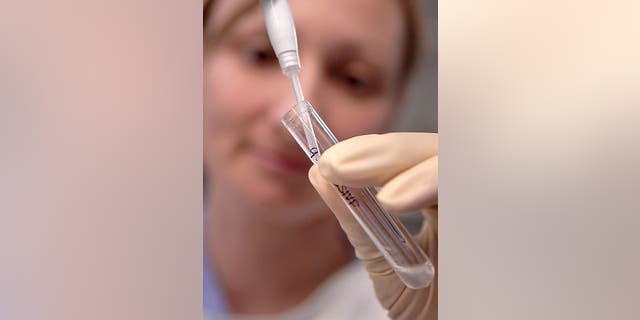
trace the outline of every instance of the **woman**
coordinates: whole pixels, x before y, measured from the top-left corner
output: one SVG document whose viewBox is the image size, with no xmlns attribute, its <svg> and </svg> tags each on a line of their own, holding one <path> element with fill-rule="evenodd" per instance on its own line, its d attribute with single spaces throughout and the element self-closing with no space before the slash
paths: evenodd
<svg viewBox="0 0 640 320">
<path fill-rule="evenodd" d="M 377 182 L 380 186 L 396 175 L 401 178 L 398 186 L 381 190 L 385 206 L 402 211 L 430 206 L 437 202 L 437 143 L 435 135 L 422 134 L 367 136 L 345 141 L 323 156 L 320 173 L 309 161 L 280 123 L 280 118 L 295 101 L 287 79 L 281 72 L 267 37 L 263 18 L 257 1 L 205 1 L 204 52 L 204 163 L 206 175 L 204 241 L 205 255 L 204 298 L 205 312 L 219 319 L 223 315 L 269 315 L 277 319 L 367 319 L 386 318 L 385 312 L 375 300 L 376 295 L 391 317 L 411 319 L 435 317 L 435 284 L 424 290 L 405 289 L 339 203 L 328 179 L 345 184 Z M 311 101 L 339 139 L 388 130 L 398 112 L 409 71 L 414 63 L 417 29 L 414 5 L 409 1 L 365 0 L 318 0 L 290 2 L 297 30 L 302 68 L 300 79 L 307 100 Z M 400 157 L 375 157 L 367 164 L 369 176 L 349 172 L 347 162 L 365 153 L 384 151 L 394 147 L 404 154 Z M 433 259 L 435 254 L 435 220 L 429 218 L 421 241 Z M 423 162 L 417 183 L 398 174 Z M 362 266 L 354 263 L 351 241 L 358 257 L 364 260 L 374 284 L 362 284 L 367 275 Z"/>
</svg>

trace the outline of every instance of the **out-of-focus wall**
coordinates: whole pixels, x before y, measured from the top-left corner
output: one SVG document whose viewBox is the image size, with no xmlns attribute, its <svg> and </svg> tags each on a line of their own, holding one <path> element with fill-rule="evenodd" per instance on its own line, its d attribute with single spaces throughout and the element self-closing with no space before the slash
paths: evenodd
<svg viewBox="0 0 640 320">
<path fill-rule="evenodd" d="M 420 3 L 422 6 L 424 19 L 423 22 L 423 48 L 417 71 L 410 86 L 406 103 L 407 110 L 399 120 L 397 130 L 402 131 L 417 131 L 438 132 L 437 87 L 437 12 L 437 0 L 424 0 Z"/>
</svg>

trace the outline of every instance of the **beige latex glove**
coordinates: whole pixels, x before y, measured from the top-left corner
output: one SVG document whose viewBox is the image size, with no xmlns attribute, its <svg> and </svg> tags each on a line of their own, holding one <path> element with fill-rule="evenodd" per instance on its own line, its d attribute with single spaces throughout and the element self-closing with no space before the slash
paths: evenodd
<svg viewBox="0 0 640 320">
<path fill-rule="evenodd" d="M 437 134 L 423 133 L 391 133 L 380 135 L 368 135 L 355 137 L 341 142 L 333 146 L 322 155 L 319 166 L 312 166 L 309 172 L 309 179 L 328 206 L 334 213 L 355 249 L 357 257 L 362 260 L 372 280 L 377 296 L 383 307 L 389 310 L 388 314 L 391 319 L 437 319 L 437 219 L 438 153 Z M 425 218 L 422 231 L 414 238 L 436 265 L 436 278 L 429 287 L 417 290 L 407 288 L 400 280 L 348 210 L 333 185 L 334 184 L 356 187 L 369 186 L 383 186 L 377 196 L 382 205 L 390 212 L 397 213 L 421 210 Z"/>
</svg>

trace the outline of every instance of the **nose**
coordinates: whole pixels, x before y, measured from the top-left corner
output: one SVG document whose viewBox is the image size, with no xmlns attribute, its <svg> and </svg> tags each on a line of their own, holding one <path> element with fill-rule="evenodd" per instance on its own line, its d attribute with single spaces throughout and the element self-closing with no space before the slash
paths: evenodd
<svg viewBox="0 0 640 320">
<path fill-rule="evenodd" d="M 291 140 L 288 133 L 281 122 L 281 117 L 291 109 L 295 107 L 296 99 L 290 80 L 282 73 L 281 77 L 278 81 L 278 85 L 273 88 L 277 90 L 273 92 L 272 106 L 269 109 L 268 120 L 273 134 L 279 136 L 285 135 L 287 138 L 284 140 Z M 311 63 L 306 63 L 299 74 L 299 80 L 305 100 L 311 102 L 316 109 L 316 103 L 321 106 L 321 85 L 322 81 L 321 77 L 320 68 L 317 68 L 315 64 Z"/>
<path fill-rule="evenodd" d="M 316 107 L 316 105 L 321 105 L 323 97 L 322 96 L 322 73 L 321 66 L 317 63 L 308 63 L 304 65 L 304 68 L 299 75 L 302 89 L 306 100 Z"/>
<path fill-rule="evenodd" d="M 278 86 L 278 90 L 273 93 L 272 105 L 269 111 L 268 117 L 270 122 L 280 124 L 280 118 L 290 109 L 295 105 L 296 101 L 293 92 L 285 75 L 282 75 L 283 79 L 278 81 L 283 83 Z"/>
<path fill-rule="evenodd" d="M 295 105 L 296 101 L 289 81 L 284 74 L 281 73 L 269 83 L 264 84 L 269 87 L 270 94 L 267 102 L 268 107 L 266 111 L 263 115 L 266 118 L 261 121 L 266 121 L 270 139 L 272 144 L 282 147 L 290 147 L 295 146 L 295 141 L 291 138 L 286 129 L 281 122 L 281 117 Z"/>
<path fill-rule="evenodd" d="M 280 118 L 288 111 L 296 105 L 296 99 L 291 82 L 286 75 L 281 74 L 281 79 L 278 80 L 278 85 L 276 90 L 273 94 L 274 105 L 270 108 L 269 115 L 270 121 L 276 123 L 280 124 Z M 315 103 L 320 103 L 320 84 L 321 82 L 319 70 L 311 64 L 305 64 L 304 68 L 298 75 L 303 94 L 305 99 L 315 105 Z"/>
</svg>

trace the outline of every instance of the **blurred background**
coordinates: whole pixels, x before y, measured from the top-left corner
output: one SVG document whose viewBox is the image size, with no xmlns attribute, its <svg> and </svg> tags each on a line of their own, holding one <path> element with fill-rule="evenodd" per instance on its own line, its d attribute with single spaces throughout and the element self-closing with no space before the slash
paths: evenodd
<svg viewBox="0 0 640 320">
<path fill-rule="evenodd" d="M 437 60 L 438 45 L 437 28 L 437 19 L 438 5 L 436 0 L 423 0 L 421 4 L 424 18 L 423 31 L 422 56 L 419 60 L 418 68 L 416 72 L 407 97 L 407 111 L 399 121 L 398 126 L 398 131 L 413 131 L 434 132 L 438 132 L 437 87 Z"/>
</svg>

